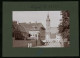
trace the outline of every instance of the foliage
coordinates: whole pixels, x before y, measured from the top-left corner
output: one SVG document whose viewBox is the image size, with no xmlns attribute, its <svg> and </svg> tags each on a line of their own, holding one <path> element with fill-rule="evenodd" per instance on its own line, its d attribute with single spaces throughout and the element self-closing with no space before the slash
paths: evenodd
<svg viewBox="0 0 80 58">
<path fill-rule="evenodd" d="M 13 38 L 14 36 L 16 40 L 23 40 L 24 36 L 21 34 L 21 32 L 18 27 L 18 24 L 13 23 L 12 26 L 12 30 Z"/>
<path fill-rule="evenodd" d="M 69 15 L 70 17 L 69 12 L 70 11 L 65 10 L 67 11 L 62 11 L 62 18 L 61 22 L 59 26 L 59 32 L 64 40 L 65 38 L 69 40 L 70 38 L 70 33 L 69 35 L 70 29 L 70 22 Z"/>
</svg>

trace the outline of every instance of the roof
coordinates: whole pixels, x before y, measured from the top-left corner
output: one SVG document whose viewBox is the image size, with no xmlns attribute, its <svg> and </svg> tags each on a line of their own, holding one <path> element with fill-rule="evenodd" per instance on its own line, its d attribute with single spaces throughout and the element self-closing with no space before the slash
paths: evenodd
<svg viewBox="0 0 80 58">
<path fill-rule="evenodd" d="M 51 27 L 50 30 L 51 34 L 52 32 L 54 34 L 59 32 L 57 31 L 59 31 L 57 27 Z"/>
<path fill-rule="evenodd" d="M 41 27 L 45 27 L 40 23 L 19 23 L 19 25 L 23 27 L 25 30 L 27 32 L 31 30 L 40 30 Z"/>
<path fill-rule="evenodd" d="M 50 34 L 50 38 L 53 39 L 57 38 L 56 37 L 56 34 Z"/>
<path fill-rule="evenodd" d="M 18 26 L 19 30 L 22 32 L 26 32 L 25 28 L 23 26 L 19 25 Z"/>
</svg>

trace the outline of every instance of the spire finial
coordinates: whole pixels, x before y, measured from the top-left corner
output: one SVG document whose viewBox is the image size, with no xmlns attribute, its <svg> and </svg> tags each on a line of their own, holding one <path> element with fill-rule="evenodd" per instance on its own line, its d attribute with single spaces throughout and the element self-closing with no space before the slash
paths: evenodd
<svg viewBox="0 0 80 58">
<path fill-rule="evenodd" d="M 47 17 L 49 18 L 49 10 L 48 13 Z"/>
<path fill-rule="evenodd" d="M 46 20 L 50 21 L 49 15 L 49 11 L 48 13 L 47 18 Z"/>
</svg>

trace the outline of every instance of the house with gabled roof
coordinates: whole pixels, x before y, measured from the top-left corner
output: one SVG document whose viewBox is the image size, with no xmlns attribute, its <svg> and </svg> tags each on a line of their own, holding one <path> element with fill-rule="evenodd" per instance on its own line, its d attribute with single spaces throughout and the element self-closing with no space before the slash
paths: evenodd
<svg viewBox="0 0 80 58">
<path fill-rule="evenodd" d="M 23 47 L 23 46 L 26 47 L 27 46 L 27 48 L 29 43 L 32 44 L 32 46 L 37 46 L 38 44 L 39 46 L 43 44 L 43 42 L 40 40 L 45 39 L 45 29 L 44 26 L 41 23 L 18 23 L 16 22 L 16 26 L 13 27 L 16 27 L 20 32 L 21 35 L 20 35 L 17 32 L 16 37 L 22 38 L 23 40 L 19 40 L 19 41 L 13 40 L 13 45 L 14 47 Z M 33 34 L 34 34 L 34 37 L 33 37 Z M 13 24 L 14 26 L 15 24 Z M 24 42 L 23 40 L 25 40 Z M 29 35 L 31 35 L 29 36 Z M 22 35 L 22 36 L 21 36 Z M 22 36 L 23 36 L 23 37 Z M 33 39 L 34 39 L 34 40 Z"/>
<path fill-rule="evenodd" d="M 19 23 L 19 25 L 23 27 L 27 33 L 28 33 L 32 36 L 29 37 L 33 37 L 36 38 L 37 34 L 39 34 L 38 37 L 38 39 L 40 35 L 41 40 L 45 39 L 45 30 L 44 26 L 40 23 Z"/>
</svg>

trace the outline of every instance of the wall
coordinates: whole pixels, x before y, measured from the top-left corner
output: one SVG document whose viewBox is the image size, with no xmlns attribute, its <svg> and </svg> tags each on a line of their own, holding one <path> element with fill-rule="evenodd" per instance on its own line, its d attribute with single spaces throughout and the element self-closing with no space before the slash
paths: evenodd
<svg viewBox="0 0 80 58">
<path fill-rule="evenodd" d="M 41 29 L 40 30 L 40 39 L 43 40 L 45 39 L 45 30 Z"/>
<path fill-rule="evenodd" d="M 13 40 L 13 47 L 28 47 L 28 43 L 32 43 L 33 48 L 35 45 L 36 47 L 36 40 Z"/>
</svg>

